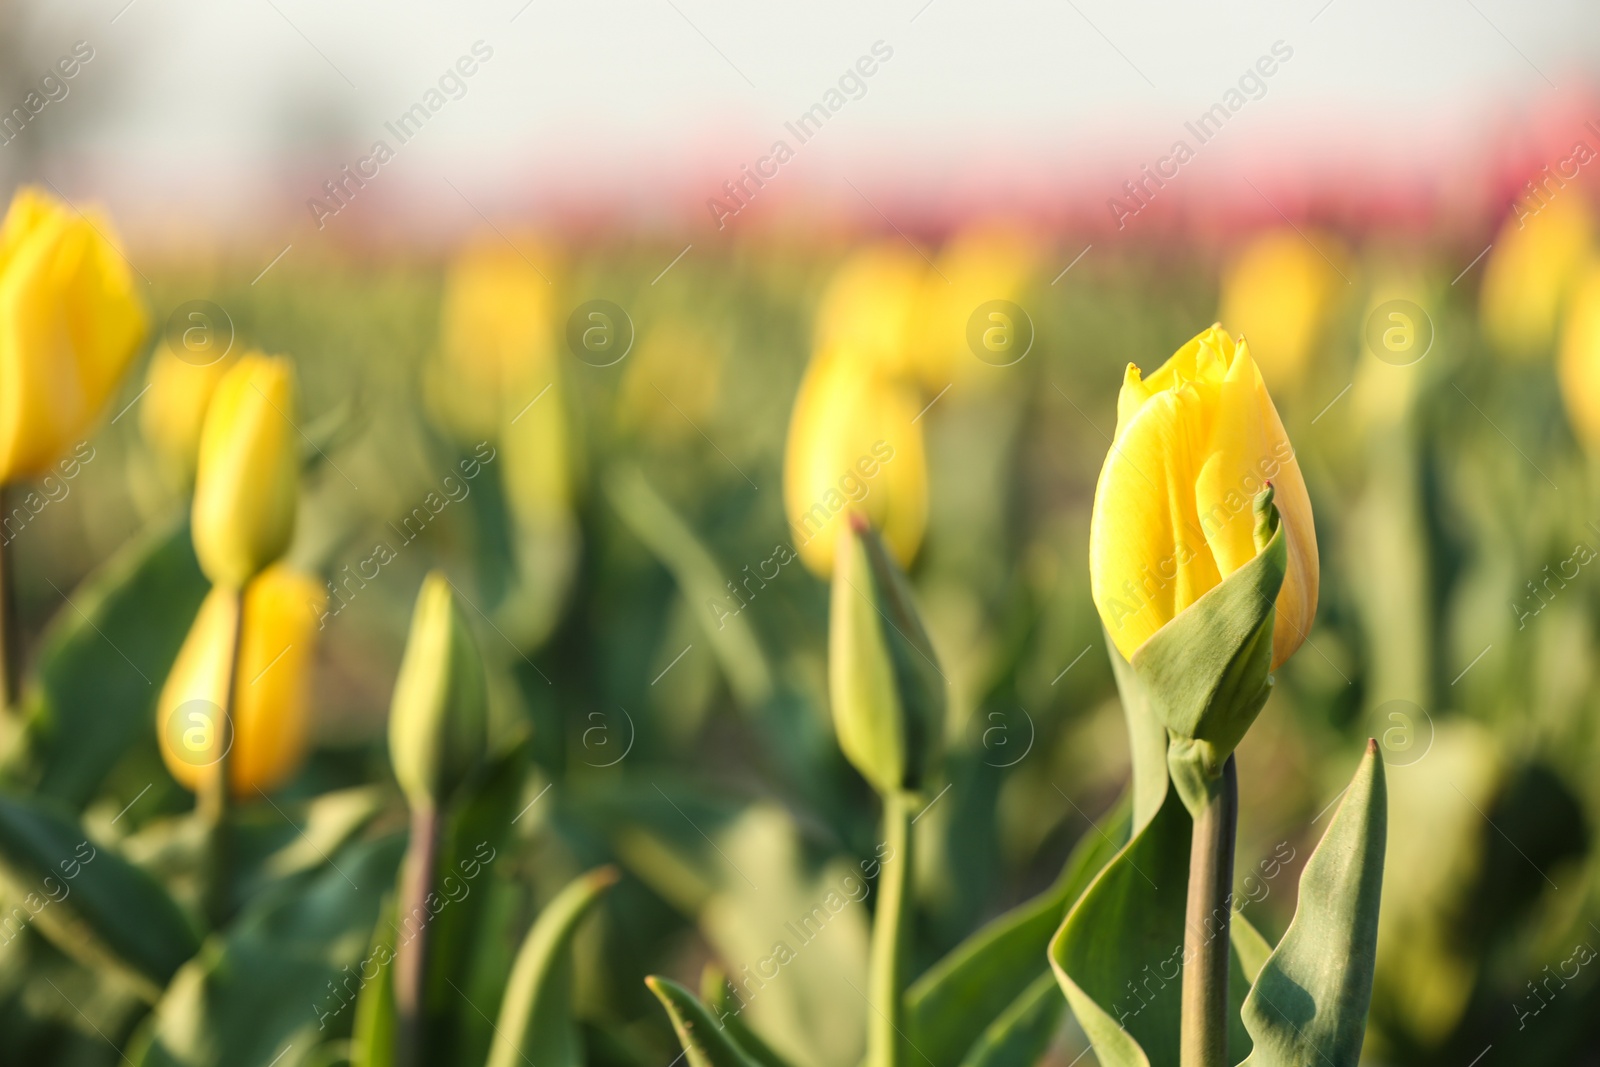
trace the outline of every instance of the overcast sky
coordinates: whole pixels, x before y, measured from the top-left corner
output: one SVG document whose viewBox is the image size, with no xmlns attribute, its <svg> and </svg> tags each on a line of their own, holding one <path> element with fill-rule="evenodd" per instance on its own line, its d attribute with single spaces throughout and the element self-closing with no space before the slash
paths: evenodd
<svg viewBox="0 0 1600 1067">
<path fill-rule="evenodd" d="M 782 167 L 788 185 L 827 189 L 848 178 L 865 191 L 1027 184 L 1045 174 L 1136 174 L 1275 48 L 1290 54 L 1230 122 L 1225 153 L 1270 150 L 1289 163 L 1361 149 L 1391 169 L 1427 168 L 1521 110 L 1592 86 L 1600 57 L 1600 5 L 1573 0 L 1423 0 L 1301 0 L 1215 4 L 1097 0 L 907 0 L 780 5 L 718 0 L 513 0 L 432 2 L 265 0 L 34 0 L 9 7 L 6 112 L 82 40 L 95 54 L 0 155 L 8 181 L 44 172 L 131 213 L 162 204 L 253 219 L 294 213 L 347 163 L 354 166 L 382 139 L 395 153 L 380 169 L 386 196 L 432 196 L 446 180 L 475 205 L 526 204 L 531 189 L 626 200 L 647 215 L 701 210 L 701 202 L 784 139 L 796 152 Z M 386 125 L 419 102 L 478 44 L 480 56 L 423 128 L 403 144 Z M 848 78 L 825 128 L 803 146 L 787 128 L 878 46 L 870 77 Z"/>
</svg>

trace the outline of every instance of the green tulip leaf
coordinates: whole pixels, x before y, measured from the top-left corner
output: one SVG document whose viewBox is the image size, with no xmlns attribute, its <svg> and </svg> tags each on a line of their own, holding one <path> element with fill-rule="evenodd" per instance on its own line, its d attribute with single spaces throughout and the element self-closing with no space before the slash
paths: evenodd
<svg viewBox="0 0 1600 1067">
<path fill-rule="evenodd" d="M 1066 1009 L 1066 1003 L 1052 974 L 1046 972 L 1040 974 L 1021 996 L 988 1027 L 961 1062 L 960 1067 L 1034 1067 L 1048 1048 L 1060 1026 Z"/>
<path fill-rule="evenodd" d="M 178 972 L 129 1044 L 128 1061 L 141 1067 L 266 1067 L 289 1062 L 350 1030 L 359 996 L 394 966 L 389 955 L 368 950 L 384 890 L 392 884 L 404 843 L 398 835 L 379 840 L 358 842 L 341 851 L 330 866 L 300 875 L 249 905 L 224 934 L 208 939 L 200 953 Z"/>
<path fill-rule="evenodd" d="M 25 742 L 8 757 L 8 776 L 28 783 L 35 794 L 55 798 L 76 811 L 94 796 L 105 776 L 130 749 L 142 743 L 154 754 L 154 715 L 158 693 L 209 588 L 195 558 L 186 521 L 165 527 L 125 547 L 70 594 L 50 626 L 38 655 L 36 681 L 24 698 Z"/>
<path fill-rule="evenodd" d="M 1359 1061 L 1371 998 L 1387 827 L 1386 783 L 1375 740 L 1371 742 L 1330 826 L 1301 873 L 1296 913 L 1281 941 L 1266 962 L 1243 1008 L 1243 1020 L 1256 1045 L 1245 1067 L 1296 1067 L 1313 1063 L 1329 1067 L 1356 1067 Z"/>
<path fill-rule="evenodd" d="M 1106 634 L 1106 643 L 1128 729 L 1131 770 L 1131 829 L 1118 848 L 1151 821 L 1162 806 L 1168 790 L 1168 736 L 1166 728 L 1153 710 L 1137 673 Z"/>
<path fill-rule="evenodd" d="M 1048 977 L 1049 966 L 1044 953 L 1063 918 L 1085 888 L 1129 839 L 1129 802 L 1126 796 L 1109 817 L 1105 831 L 1091 829 L 1080 838 L 1056 882 L 1042 894 L 989 921 L 911 984 L 907 992 L 907 1033 L 912 1044 L 924 1051 L 936 1067 L 953 1067 L 997 1018 L 1028 993 L 1040 976 Z"/>
<path fill-rule="evenodd" d="M 1239 992 L 1238 1000 L 1242 1003 L 1243 993 L 1253 986 L 1274 947 L 1240 912 L 1236 911 L 1231 915 L 1230 932 L 1235 964 L 1239 967 L 1230 987 L 1230 992 Z M 1243 978 L 1243 986 L 1237 981 Z"/>
<path fill-rule="evenodd" d="M 711 964 L 702 969 L 701 996 L 706 1006 L 736 1045 L 752 1059 L 764 1067 L 792 1067 L 789 1063 L 752 1030 L 741 1018 L 742 1008 L 725 973 L 718 966 Z"/>
<path fill-rule="evenodd" d="M 1169 791 L 1159 812 L 1104 869 L 1072 909 L 1049 946 L 1049 959 L 1068 1001 L 1103 1067 L 1172 1067 L 1178 1063 L 1181 964 L 1184 944 L 1190 821 L 1174 791 Z"/>
<path fill-rule="evenodd" d="M 0 874 L 16 902 L 4 922 L 29 921 L 63 951 L 90 967 L 112 965 L 129 974 L 144 996 L 153 1001 L 179 968 L 198 951 L 199 943 L 191 924 L 160 883 L 107 847 L 94 845 L 76 822 L 44 801 L 0 796 Z"/>
<path fill-rule="evenodd" d="M 696 606 L 726 597 L 724 571 L 683 518 L 660 496 L 637 467 L 630 465 L 614 468 L 605 479 L 606 495 L 625 524 L 670 572 L 686 597 Z M 745 618 L 732 614 L 711 625 L 711 614 L 697 611 L 694 616 L 702 621 L 706 639 L 740 705 L 751 709 L 764 705 L 774 689 L 772 669 L 754 630 Z"/>
<path fill-rule="evenodd" d="M 527 801 L 522 798 L 528 769 L 527 741 L 491 757 L 479 775 L 469 782 L 445 820 L 433 891 L 448 901 L 429 922 L 429 962 L 425 998 L 429 1056 L 456 1056 L 468 1062 L 482 1062 L 495 1038 L 489 1021 L 474 1010 L 461 1011 L 463 995 L 478 1004 L 494 1005 L 505 987 L 515 943 L 503 932 L 526 892 L 498 871 L 504 863 L 512 820 Z M 421 924 L 401 922 L 408 934 Z"/>
<path fill-rule="evenodd" d="M 1271 691 L 1270 673 L 1276 600 L 1287 569 L 1286 536 L 1267 489 L 1256 500 L 1258 526 L 1264 523 L 1272 533 L 1253 559 L 1218 583 L 1134 651 L 1130 662 L 1153 713 L 1172 735 L 1169 759 L 1174 783 L 1192 813 L 1205 802 L 1205 782 L 1217 779 L 1226 760 L 1251 726 Z"/>
<path fill-rule="evenodd" d="M 1175 790 L 1169 790 L 1158 813 L 1099 874 L 1067 916 L 1048 949 L 1050 961 L 1073 1012 L 1093 1045 L 1102 1067 L 1178 1067 L 1181 1012 L 1181 970 L 1185 948 L 1185 924 L 1191 820 Z M 1236 1060 L 1251 1051 L 1250 1037 L 1238 1014 L 1263 955 L 1261 935 L 1236 912 L 1230 919 L 1230 1048 Z"/>
<path fill-rule="evenodd" d="M 659 975 L 645 978 L 647 985 L 662 1003 L 668 1014 L 686 1056 L 687 1067 L 762 1067 L 761 1063 L 741 1050 L 688 989 Z"/>
<path fill-rule="evenodd" d="M 393 1067 L 396 1059 L 397 1014 L 394 996 L 393 965 L 385 965 L 374 979 L 362 986 L 356 996 L 349 1060 L 352 1067 Z M 395 945 L 394 902 L 392 897 L 384 903 L 368 949 L 367 960 L 393 959 Z"/>
<path fill-rule="evenodd" d="M 664 778 L 630 788 L 622 785 L 576 796 L 571 805 L 602 828 L 628 871 L 696 925 L 714 953 L 740 984 L 736 992 L 745 1005 L 740 1018 L 786 1059 L 801 1067 L 820 1067 L 859 1056 L 867 1014 L 859 991 L 866 986 L 871 878 L 879 873 L 873 857 L 841 856 L 816 843 L 786 807 L 768 802 L 745 804 Z M 783 960 L 781 981 L 762 980 L 759 971 Z"/>
<path fill-rule="evenodd" d="M 616 868 L 603 867 L 575 879 L 546 906 L 529 931 L 518 954 L 503 998 L 487 1067 L 513 1067 L 532 1062 L 543 1067 L 582 1067 L 584 1061 L 578 1029 L 571 1013 L 571 943 L 579 925 L 603 893 L 619 879 Z"/>
</svg>

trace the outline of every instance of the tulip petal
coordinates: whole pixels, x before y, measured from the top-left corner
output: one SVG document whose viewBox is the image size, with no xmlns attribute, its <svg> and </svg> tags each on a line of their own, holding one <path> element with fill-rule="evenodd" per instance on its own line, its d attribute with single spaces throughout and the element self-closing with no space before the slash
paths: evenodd
<svg viewBox="0 0 1600 1067">
<path fill-rule="evenodd" d="M 808 368 L 791 419 L 785 456 L 784 499 L 795 547 L 807 567 L 821 577 L 831 575 L 838 534 L 847 511 L 863 512 L 879 530 L 899 564 L 906 567 L 917 553 L 927 520 L 927 481 L 925 452 L 915 396 L 908 388 L 885 378 L 856 349 L 840 348 L 819 354 Z"/>
<path fill-rule="evenodd" d="M 204 572 L 216 584 L 239 588 L 287 550 L 294 528 L 299 468 L 298 450 L 294 425 L 293 368 L 284 357 L 242 356 L 217 386 L 202 427 L 193 506 L 193 525 L 196 550 Z"/>
<path fill-rule="evenodd" d="M 0 234 L 0 481 L 12 481 L 41 474 L 61 453 L 87 433 L 145 334 L 148 322 L 133 289 L 127 264 L 102 235 L 109 228 L 26 189 L 13 203 Z"/>
<path fill-rule="evenodd" d="M 1318 589 L 1318 559 L 1308 494 L 1292 446 L 1247 345 L 1241 343 L 1220 391 L 1219 408 L 1209 454 L 1196 483 L 1197 507 L 1202 512 L 1201 524 L 1221 574 L 1227 576 L 1257 556 L 1251 502 L 1267 481 L 1275 487 L 1274 501 L 1287 528 L 1288 568 L 1277 602 L 1278 616 L 1274 634 L 1273 670 L 1282 664 L 1304 640 L 1315 612 Z"/>
<path fill-rule="evenodd" d="M 1112 640 L 1126 658 L 1167 621 L 1220 580 L 1216 565 L 1201 534 L 1193 490 L 1198 459 L 1204 454 L 1205 402 L 1201 388 L 1191 383 L 1181 389 L 1155 394 L 1133 415 L 1109 453 L 1098 483 L 1090 533 L 1090 560 L 1093 595 Z"/>
</svg>

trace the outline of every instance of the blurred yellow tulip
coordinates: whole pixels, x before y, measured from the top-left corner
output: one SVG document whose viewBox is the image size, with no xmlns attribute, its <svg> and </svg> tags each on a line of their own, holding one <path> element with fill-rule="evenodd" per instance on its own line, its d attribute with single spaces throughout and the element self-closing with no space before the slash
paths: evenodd
<svg viewBox="0 0 1600 1067">
<path fill-rule="evenodd" d="M 679 315 L 665 315 L 642 337 L 625 364 L 616 399 L 617 423 L 663 444 L 685 440 L 701 441 L 696 426 L 713 419 L 723 398 L 723 369 L 732 343 L 729 337 Z"/>
<path fill-rule="evenodd" d="M 201 432 L 192 516 L 193 539 L 202 569 L 214 584 L 237 590 L 285 552 L 294 530 L 300 461 L 294 418 L 294 371 L 287 358 L 249 354 L 241 357 L 216 386 Z"/>
<path fill-rule="evenodd" d="M 127 263 L 103 235 L 111 231 L 104 218 L 88 218 L 30 186 L 17 192 L 0 230 L 0 485 L 38 475 L 87 433 L 149 329 L 147 315 L 135 292 Z"/>
<path fill-rule="evenodd" d="M 1282 229 L 1266 233 L 1251 241 L 1230 265 L 1222 283 L 1221 318 L 1251 340 L 1251 350 L 1268 376 L 1278 385 L 1289 387 L 1302 380 L 1308 358 L 1325 327 L 1336 290 L 1344 284 L 1320 252 L 1293 229 Z M 1318 246 L 1328 247 L 1327 239 L 1319 239 Z"/>
<path fill-rule="evenodd" d="M 505 413 L 518 411 L 557 376 L 553 287 L 522 254 L 502 243 L 469 249 L 452 263 L 445 278 L 439 358 L 429 367 L 427 392 L 437 417 L 464 440 L 477 441 L 493 437 Z"/>
<path fill-rule="evenodd" d="M 232 745 L 227 751 L 231 793 L 241 796 L 271 789 L 287 780 L 302 763 L 308 734 L 309 683 L 320 616 L 327 602 L 324 584 L 281 564 L 268 568 L 247 585 L 244 592 L 244 623 L 238 656 Z M 215 771 L 224 737 L 221 715 L 228 702 L 238 595 L 218 586 L 207 596 L 175 661 L 158 701 L 157 728 L 163 760 L 175 779 L 194 792 Z"/>
<path fill-rule="evenodd" d="M 1319 581 L 1318 556 L 1309 498 L 1292 448 L 1245 341 L 1236 341 L 1217 325 L 1193 338 L 1147 379 L 1130 363 L 1118 401 L 1118 426 L 1097 485 L 1090 527 L 1090 567 L 1093 598 L 1114 644 L 1127 658 L 1154 633 L 1227 576 L 1255 557 L 1253 498 L 1270 481 L 1287 539 L 1287 572 L 1278 597 L 1272 661 L 1274 670 L 1302 643 L 1315 615 Z"/>
<path fill-rule="evenodd" d="M 891 373 L 906 376 L 913 374 L 917 311 L 928 266 L 924 260 L 902 242 L 876 244 L 855 252 L 837 268 L 825 289 L 816 313 L 813 350 L 820 353 L 848 347 L 858 359 L 870 361 Z"/>
<path fill-rule="evenodd" d="M 573 508 L 578 458 L 570 447 L 569 413 L 558 390 L 553 389 L 538 402 L 507 422 L 499 437 L 504 457 L 500 471 L 511 518 L 511 545 L 515 561 L 514 573 L 507 575 L 503 598 L 495 613 L 495 624 L 518 649 L 531 650 L 543 642 L 557 621 L 574 578 L 581 540 Z"/>
<path fill-rule="evenodd" d="M 997 223 L 979 224 L 956 235 L 939 253 L 936 271 L 926 271 L 915 319 L 915 340 L 905 359 L 892 369 L 916 379 L 931 396 L 954 382 L 968 378 L 984 367 L 969 345 L 968 324 L 977 308 L 990 301 L 1018 301 L 1041 256 L 1038 243 L 1022 230 Z M 993 376 L 985 376 L 980 381 L 994 381 Z"/>
<path fill-rule="evenodd" d="M 1589 254 L 1594 228 L 1592 216 L 1578 189 L 1562 192 L 1534 214 L 1516 214 L 1503 225 L 1485 262 L 1480 312 L 1485 332 L 1498 350 L 1514 357 L 1529 358 L 1547 351 L 1555 340 L 1561 309 Z"/>
<path fill-rule="evenodd" d="M 1577 436 L 1592 453 L 1600 454 L 1600 263 L 1592 263 L 1575 289 L 1562 335 L 1558 368 L 1561 391 L 1569 418 Z"/>
<path fill-rule="evenodd" d="M 891 379 L 852 346 L 821 352 L 808 367 L 791 416 L 785 455 L 784 500 L 796 547 L 806 566 L 821 577 L 831 575 L 841 522 L 851 510 L 869 517 L 900 564 L 907 567 L 919 548 L 927 517 L 927 474 L 922 431 L 916 421 L 919 400 L 910 388 Z"/>
<path fill-rule="evenodd" d="M 206 413 L 217 386 L 235 361 L 231 356 L 201 365 L 181 358 L 162 343 L 152 358 L 148 373 L 148 389 L 140 405 L 140 427 L 145 438 L 185 485 L 191 481 L 195 472 L 201 433 Z"/>
</svg>

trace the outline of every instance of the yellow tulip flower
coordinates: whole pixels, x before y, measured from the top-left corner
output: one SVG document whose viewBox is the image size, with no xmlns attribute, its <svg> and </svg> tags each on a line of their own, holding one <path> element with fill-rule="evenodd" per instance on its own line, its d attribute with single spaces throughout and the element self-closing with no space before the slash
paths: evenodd
<svg viewBox="0 0 1600 1067">
<path fill-rule="evenodd" d="M 914 391 L 888 377 L 852 346 L 819 353 L 806 371 L 791 418 L 785 456 L 784 499 L 796 549 L 807 567 L 820 576 L 831 575 L 841 522 L 851 510 L 867 515 L 901 566 L 909 565 L 920 545 L 927 518 L 927 471 L 921 427 L 914 421 L 920 409 Z"/>
<path fill-rule="evenodd" d="M 955 236 L 939 253 L 936 271 L 926 270 L 916 316 L 915 346 L 908 362 L 896 368 L 900 373 L 915 377 L 930 396 L 954 382 L 972 379 L 990 384 L 999 378 L 981 373 L 984 367 L 969 345 L 968 324 L 977 308 L 993 300 L 1018 301 L 1040 257 L 1039 245 L 1025 231 L 996 223 L 982 223 Z"/>
<path fill-rule="evenodd" d="M 0 484 L 37 476 L 87 433 L 147 332 L 149 319 L 135 294 L 129 266 L 104 235 L 111 230 L 104 218 L 83 216 L 35 188 L 19 190 L 0 228 Z"/>
<path fill-rule="evenodd" d="M 1561 340 L 1558 369 L 1561 392 L 1570 421 L 1578 437 L 1591 452 L 1600 454 L 1600 264 L 1592 264 L 1575 290 Z"/>
<path fill-rule="evenodd" d="M 1306 362 L 1324 328 L 1337 287 L 1344 284 L 1319 252 L 1293 229 L 1283 229 L 1266 233 L 1253 240 L 1230 265 L 1222 285 L 1221 318 L 1252 339 L 1251 349 L 1274 381 L 1285 386 L 1298 382 L 1304 374 Z"/>
<path fill-rule="evenodd" d="M 288 359 L 252 354 L 241 357 L 219 382 L 205 416 L 200 441 L 192 517 L 194 543 L 203 571 L 214 584 L 237 590 L 281 555 L 288 547 L 294 528 L 299 469 L 298 434 L 294 424 L 294 371 Z"/>
<path fill-rule="evenodd" d="M 1131 363 L 1119 396 L 1116 436 L 1099 478 L 1091 517 L 1090 562 L 1092 594 L 1111 639 L 1126 658 L 1166 623 L 1255 556 L 1253 498 L 1270 481 L 1287 539 L 1287 571 L 1278 597 L 1272 663 L 1276 670 L 1304 640 L 1315 614 L 1319 578 L 1317 549 L 1309 499 L 1292 447 L 1245 341 L 1236 341 L 1218 325 L 1194 337 L 1146 380 Z"/>
<path fill-rule="evenodd" d="M 244 592 L 244 618 L 233 713 L 233 742 L 227 753 L 231 793 L 241 796 L 271 789 L 287 780 L 302 762 L 308 734 L 309 684 L 319 620 L 326 603 L 325 585 L 281 564 L 268 568 L 247 585 Z M 189 790 L 197 790 L 208 775 L 214 775 L 224 734 L 220 717 L 227 705 L 238 597 L 232 590 L 218 587 L 207 596 L 176 659 L 158 701 L 157 729 L 163 759 L 172 775 Z"/>
<path fill-rule="evenodd" d="M 926 262 L 901 241 L 870 246 L 853 254 L 835 271 L 822 296 L 815 319 L 814 351 L 821 353 L 847 346 L 861 359 L 870 361 L 892 374 L 910 377 L 913 373 L 918 304 L 928 269 Z"/>
<path fill-rule="evenodd" d="M 1578 189 L 1563 191 L 1534 214 L 1517 214 L 1504 224 L 1487 258 L 1480 299 L 1480 312 L 1485 332 L 1499 350 L 1514 357 L 1529 358 L 1548 350 L 1555 340 L 1561 308 L 1589 254 L 1594 227 L 1591 214 Z"/>
<path fill-rule="evenodd" d="M 140 404 L 140 426 L 144 437 L 186 484 L 194 476 L 204 418 L 217 386 L 235 361 L 230 356 L 202 365 L 178 357 L 163 343 L 152 358 L 148 373 L 148 390 Z"/>
<path fill-rule="evenodd" d="M 557 371 L 553 287 L 522 254 L 502 243 L 467 250 L 450 267 L 446 277 L 441 315 L 440 357 L 428 369 L 428 394 L 439 420 L 464 439 L 481 440 L 493 437 L 507 409 L 514 414 L 555 378 Z"/>
</svg>

